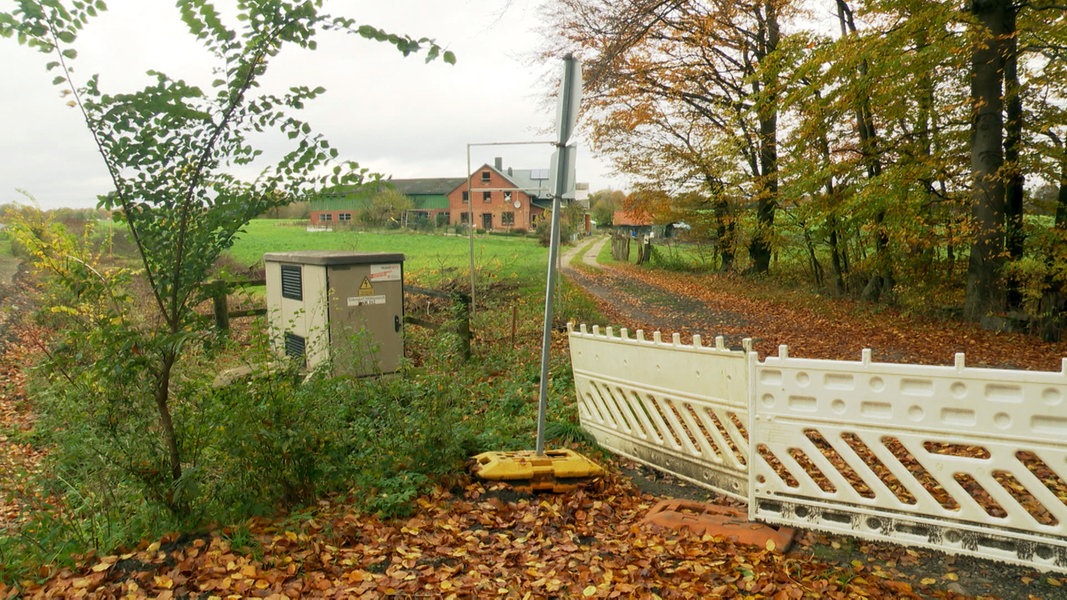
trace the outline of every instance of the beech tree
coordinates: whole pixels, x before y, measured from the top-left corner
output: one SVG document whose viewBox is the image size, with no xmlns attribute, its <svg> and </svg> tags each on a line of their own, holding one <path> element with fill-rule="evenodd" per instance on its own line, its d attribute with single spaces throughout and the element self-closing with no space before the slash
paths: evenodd
<svg viewBox="0 0 1067 600">
<path fill-rule="evenodd" d="M 559 41 L 586 63 L 588 100 L 584 114 L 596 150 L 611 157 L 620 170 L 636 175 L 645 188 L 662 190 L 703 215 L 716 214 L 720 226 L 702 228 L 719 243 L 724 268 L 732 264 L 734 248 L 747 244 L 751 270 L 764 272 L 773 252 L 806 259 L 816 284 L 873 301 L 930 304 L 958 307 L 970 320 L 1021 309 L 1042 311 L 1035 299 L 1065 276 L 1055 266 L 1059 236 L 1025 214 L 1028 188 L 1045 181 L 1060 186 L 1067 133 L 1063 74 L 1067 36 L 1067 12 L 1057 0 L 974 0 L 964 3 L 922 0 L 835 0 L 831 2 L 734 2 L 557 0 L 550 15 Z M 831 20 L 809 19 L 819 11 Z"/>
<path fill-rule="evenodd" d="M 873 301 L 890 300 L 898 279 L 914 289 L 917 277 L 950 273 L 957 226 L 952 225 L 963 181 L 954 165 L 963 149 L 954 123 L 965 120 L 957 56 L 958 28 L 953 12 L 940 3 L 901 1 L 867 3 L 835 2 L 838 33 L 814 31 L 789 43 L 799 49 L 783 104 L 790 124 L 781 167 L 785 190 L 782 199 L 796 206 L 807 238 L 828 248 L 831 268 L 827 284 L 835 293 L 849 292 Z M 820 286 L 821 264 L 814 262 L 813 271 Z M 809 248 L 812 261 L 822 260 Z"/>
<path fill-rule="evenodd" d="M 1006 40 L 1014 35 L 1015 9 L 1011 0 L 972 0 L 970 9 L 976 20 L 976 27 L 981 28 L 981 42 L 976 44 L 972 52 L 971 83 L 972 112 L 971 129 L 972 217 L 975 229 L 974 239 L 971 244 L 967 276 L 967 298 L 964 312 L 970 319 L 977 319 L 1004 307 L 1005 300 L 997 281 L 1005 258 L 1003 252 L 1006 214 L 1005 182 L 1000 169 L 1004 166 L 1004 107 Z"/>
<path fill-rule="evenodd" d="M 620 170 L 646 179 L 652 188 L 697 189 L 719 204 L 722 232 L 731 231 L 736 219 L 722 203 L 733 194 L 721 194 L 722 190 L 740 186 L 755 200 L 755 222 L 749 234 L 748 252 L 752 271 L 763 273 L 769 269 L 774 237 L 774 219 L 778 204 L 778 125 L 780 85 L 776 54 L 780 39 L 780 14 L 791 4 L 782 0 L 743 2 L 648 1 L 620 4 L 604 0 L 559 0 L 553 4 L 552 26 L 564 32 L 562 43 L 584 61 L 587 118 L 592 125 L 594 147 L 610 155 Z M 724 266 L 732 264 L 734 236 L 722 235 Z"/>
<path fill-rule="evenodd" d="M 594 220 L 599 228 L 605 228 L 613 226 L 613 220 L 614 212 L 621 208 L 625 193 L 621 191 L 604 189 L 605 190 L 599 190 L 590 195 L 589 201 L 590 211 Z"/>
<path fill-rule="evenodd" d="M 1023 294 L 1017 266 L 1025 254 L 1024 196 L 1027 174 L 1041 174 L 1042 153 L 1056 163 L 1059 130 L 1064 126 L 1062 85 L 1048 84 L 1063 67 L 1067 20 L 1062 3 L 1049 1 L 973 0 L 968 4 L 974 39 L 971 55 L 971 101 L 972 107 L 970 151 L 972 185 L 971 210 L 974 232 L 967 272 L 965 315 L 975 321 L 1002 311 L 1022 309 Z M 1053 142 L 1050 147 L 1037 138 Z"/>
<path fill-rule="evenodd" d="M 405 56 L 425 49 L 427 61 L 439 57 L 450 63 L 455 58 L 430 40 L 389 33 L 351 19 L 322 12 L 322 0 L 237 2 L 236 28 L 231 28 L 209 0 L 177 0 L 183 23 L 213 60 L 214 80 L 208 90 L 151 70 L 150 83 L 140 90 L 116 93 L 105 91 L 97 75 L 79 81 L 73 71 L 78 36 L 106 6 L 102 0 L 15 0 L 12 7 L 0 12 L 0 34 L 54 57 L 47 65 L 55 84 L 71 92 L 71 105 L 80 111 L 114 186 L 100 201 L 100 207 L 117 211 L 136 245 L 155 308 L 155 317 L 144 319 L 112 348 L 112 355 L 126 358 L 130 368 L 144 368 L 152 387 L 145 391 L 158 416 L 160 442 L 166 453 L 166 479 L 176 485 L 184 473 L 181 445 L 172 414 L 172 385 L 184 345 L 198 333 L 193 307 L 203 298 L 203 281 L 216 259 L 249 220 L 270 208 L 304 198 L 325 185 L 357 184 L 365 173 L 354 163 L 335 163 L 339 153 L 299 115 L 299 109 L 326 90 L 297 84 L 282 93 L 263 92 L 258 86 L 274 60 L 285 48 L 315 49 L 320 32 L 335 32 L 392 44 Z M 287 139 L 289 146 L 275 162 L 264 165 L 263 133 Z M 258 166 L 259 174 L 249 181 L 238 177 L 237 171 Z M 178 498 L 163 501 L 173 512 L 185 509 Z"/>
</svg>

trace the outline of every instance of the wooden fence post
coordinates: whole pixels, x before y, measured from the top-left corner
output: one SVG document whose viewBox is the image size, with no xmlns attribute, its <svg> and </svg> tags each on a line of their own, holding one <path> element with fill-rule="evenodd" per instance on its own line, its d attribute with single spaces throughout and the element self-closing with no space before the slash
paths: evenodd
<svg viewBox="0 0 1067 600">
<path fill-rule="evenodd" d="M 470 295 L 462 292 L 446 292 L 423 288 L 415 286 L 403 285 L 405 294 L 409 293 L 447 299 L 452 301 L 453 322 L 446 321 L 442 323 L 433 322 L 416 317 L 412 315 L 405 314 L 405 322 L 424 327 L 437 331 L 442 328 L 456 334 L 459 339 L 458 350 L 465 361 L 469 360 L 472 354 L 471 345 L 472 340 L 471 325 L 471 299 Z"/>
<path fill-rule="evenodd" d="M 456 326 L 456 333 L 460 339 L 460 352 L 464 361 L 468 361 L 471 357 L 471 341 L 472 337 L 470 323 L 470 310 L 471 298 L 468 294 L 457 292 L 453 294 L 453 298 L 457 305 L 458 311 Z"/>
<path fill-rule="evenodd" d="M 229 331 L 228 287 L 225 282 L 219 281 L 213 283 L 211 292 L 213 304 L 216 327 L 222 331 Z"/>
<path fill-rule="evenodd" d="M 232 288 L 243 287 L 262 286 L 266 284 L 265 280 L 259 279 L 229 281 L 217 280 L 206 284 L 208 294 L 212 300 L 215 324 L 218 329 L 225 332 L 229 330 L 231 318 L 249 317 L 267 314 L 267 308 L 243 310 L 230 312 L 228 304 L 228 296 Z"/>
<path fill-rule="evenodd" d="M 612 255 L 614 260 L 627 262 L 629 261 L 630 245 L 630 237 L 624 234 L 617 233 L 612 236 Z"/>
</svg>

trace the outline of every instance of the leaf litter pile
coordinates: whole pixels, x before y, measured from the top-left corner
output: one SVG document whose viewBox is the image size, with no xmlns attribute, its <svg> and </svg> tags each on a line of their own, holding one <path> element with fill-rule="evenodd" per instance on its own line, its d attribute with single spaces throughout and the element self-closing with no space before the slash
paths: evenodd
<svg viewBox="0 0 1067 600">
<path fill-rule="evenodd" d="M 119 555 L 86 558 L 79 570 L 59 572 L 45 587 L 27 590 L 28 597 L 261 597 L 265 598 L 328 597 L 363 597 L 654 598 L 766 597 L 777 598 L 919 597 L 908 583 L 896 581 L 860 560 L 843 567 L 792 554 L 783 555 L 772 547 L 738 546 L 720 538 L 657 530 L 638 524 L 655 498 L 640 493 L 624 478 L 609 476 L 583 489 L 566 494 L 523 495 L 498 484 L 491 486 L 473 482 L 420 499 L 417 517 L 390 523 L 346 511 L 343 503 L 322 504 L 311 518 L 283 521 L 254 520 L 240 533 L 230 530 L 160 540 Z"/>
<path fill-rule="evenodd" d="M 644 525 L 641 521 L 662 495 L 724 500 L 611 456 L 594 456 L 610 474 L 572 493 L 527 495 L 500 484 L 464 480 L 419 500 L 417 513 L 408 520 L 385 521 L 352 511 L 342 499 L 324 500 L 313 510 L 286 518 L 251 520 L 237 527 L 172 535 L 106 556 L 85 555 L 76 567 L 53 572 L 46 568 L 18 589 L 0 586 L 0 598 L 286 598 L 309 597 L 366 598 L 732 598 L 1067 598 L 1062 576 L 885 544 L 871 543 L 801 531 L 790 549 L 741 545 L 723 538 Z M 735 281 L 624 268 L 571 274 L 574 279 L 593 292 L 605 316 L 632 329 L 752 338 L 762 356 L 788 342 L 794 355 L 816 358 L 858 359 L 859 347 L 876 347 L 876 359 L 946 364 L 958 350 L 968 352 L 968 363 L 1036 369 L 1058 369 L 1065 347 L 1012 336 L 878 313 L 845 302 L 813 309 L 795 301 L 777 302 L 752 297 L 730 289 Z M 28 427 L 16 368 L 23 361 L 12 343 L 3 361 L 8 383 L 0 400 L 1 431 Z M 12 485 L 10 473 L 31 471 L 39 458 L 28 445 L 4 442 L 2 487 Z M 11 517 L 16 508 L 2 503 L 0 516 Z M 649 299 L 665 301 L 650 307 Z"/>
<path fill-rule="evenodd" d="M 681 334 L 684 342 L 699 333 L 706 340 L 721 334 L 732 347 L 739 347 L 741 338 L 751 338 L 760 358 L 777 354 L 779 345 L 788 345 L 791 357 L 859 361 L 862 349 L 872 348 L 874 362 L 951 365 L 957 352 L 965 353 L 967 366 L 1030 370 L 1061 371 L 1062 358 L 1067 356 L 1067 343 L 1049 343 L 1032 336 L 983 330 L 975 324 L 904 314 L 896 309 L 845 299 L 831 300 L 799 290 L 789 290 L 734 275 L 676 273 L 625 265 L 608 268 L 568 270 L 575 282 L 592 293 L 601 312 L 616 325 L 627 327 L 632 334 L 638 329 Z"/>
</svg>

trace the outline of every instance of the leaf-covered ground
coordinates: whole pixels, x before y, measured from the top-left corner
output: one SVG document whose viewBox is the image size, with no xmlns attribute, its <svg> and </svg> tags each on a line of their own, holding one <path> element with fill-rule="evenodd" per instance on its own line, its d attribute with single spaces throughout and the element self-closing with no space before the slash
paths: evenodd
<svg viewBox="0 0 1067 600">
<path fill-rule="evenodd" d="M 347 511 L 343 504 L 322 505 L 313 517 L 283 521 L 255 521 L 243 530 L 162 539 L 118 555 L 86 558 L 80 569 L 58 573 L 45 586 L 26 589 L 26 597 L 252 597 L 275 598 L 318 597 L 351 598 L 405 597 L 506 598 L 706 598 L 754 597 L 777 598 L 920 597 L 911 584 L 887 578 L 883 568 L 860 559 L 842 567 L 795 554 L 783 555 L 767 549 L 736 545 L 721 539 L 654 530 L 639 523 L 655 499 L 612 475 L 583 490 L 565 494 L 522 495 L 502 487 L 471 483 L 421 499 L 419 513 L 409 520 L 387 523 Z"/>
<path fill-rule="evenodd" d="M 974 324 L 903 314 L 895 309 L 851 300 L 831 300 L 803 290 L 788 290 L 732 275 L 677 273 L 622 264 L 599 268 L 569 269 L 571 279 L 597 296 L 598 307 L 612 322 L 600 324 L 626 326 L 632 333 L 638 329 L 681 334 L 684 341 L 699 333 L 708 343 L 714 335 L 723 335 L 732 346 L 739 347 L 741 338 L 750 338 L 761 357 L 778 354 L 778 345 L 787 344 L 791 356 L 840 360 L 859 360 L 862 349 L 872 348 L 874 361 L 885 362 L 951 365 L 957 352 L 965 352 L 967 365 L 999 368 L 1061 371 L 1063 357 L 1067 357 L 1067 343 L 1048 343 L 1032 336 L 983 330 Z"/>
<path fill-rule="evenodd" d="M 47 568 L 15 589 L 0 585 L 0 598 L 244 598 L 336 597 L 341 598 L 655 598 L 1047 598 L 1067 597 L 1066 578 L 998 564 L 803 532 L 788 552 L 656 528 L 640 523 L 649 510 L 664 494 L 706 498 L 707 493 L 624 462 L 597 456 L 611 473 L 581 490 L 562 494 L 522 494 L 500 485 L 462 479 L 421 500 L 412 519 L 386 522 L 354 512 L 342 499 L 329 500 L 304 513 L 283 518 L 253 520 L 239 527 L 173 535 L 107 556 L 87 556 L 74 568 L 51 573 Z M 1065 348 L 1018 336 L 996 335 L 963 326 L 913 319 L 851 303 L 829 303 L 797 293 L 775 298 L 765 289 L 734 280 L 621 268 L 573 273 L 574 280 L 603 295 L 598 302 L 613 325 L 692 334 L 752 337 L 763 357 L 785 342 L 796 356 L 858 359 L 861 347 L 874 347 L 876 360 L 951 363 L 954 351 L 968 352 L 968 363 L 1057 370 Z M 28 414 L 18 395 L 17 354 L 4 360 L 8 393 L 0 397 L 1 433 L 20 429 Z M 32 450 L 12 452 L 33 464 Z"/>
<path fill-rule="evenodd" d="M 37 471 L 44 453 L 27 439 L 33 428 L 33 415 L 25 401 L 23 368 L 29 361 L 29 351 L 18 330 L 9 325 L 29 308 L 28 300 L 24 294 L 12 293 L 13 289 L 8 283 L 14 272 L 9 268 L 2 268 L 0 275 L 0 301 L 5 305 L 0 312 L 0 534 L 4 527 L 18 518 L 20 508 L 35 491 L 24 488 L 29 476 Z"/>
</svg>

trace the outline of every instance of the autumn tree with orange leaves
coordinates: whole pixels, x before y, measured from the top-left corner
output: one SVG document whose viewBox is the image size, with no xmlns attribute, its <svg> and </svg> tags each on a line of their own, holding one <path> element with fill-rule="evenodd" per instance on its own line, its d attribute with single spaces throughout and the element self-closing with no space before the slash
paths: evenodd
<svg viewBox="0 0 1067 600">
<path fill-rule="evenodd" d="M 1054 329 L 1063 310 L 1065 274 L 1053 266 L 1064 251 L 1059 227 L 1026 208 L 1027 189 L 1046 183 L 1061 187 L 1065 91 L 1052 74 L 1062 72 L 1067 44 L 1067 16 L 1054 1 L 1003 2 L 1002 11 L 989 13 L 991 2 L 973 2 L 962 12 L 956 3 L 915 0 L 756 1 L 740 2 L 638 1 L 619 6 L 605 0 L 556 0 L 549 11 L 552 27 L 565 33 L 548 46 L 575 52 L 586 64 L 588 99 L 583 112 L 595 149 L 650 189 L 667 190 L 678 198 L 704 195 L 719 223 L 714 229 L 723 268 L 732 269 L 738 249 L 748 246 L 746 270 L 763 274 L 772 255 L 782 267 L 806 270 L 815 284 L 835 294 L 915 307 L 942 305 L 997 327 L 1012 326 L 997 315 L 1025 309 L 1034 328 L 1050 321 Z"/>
<path fill-rule="evenodd" d="M 584 61 L 588 102 L 586 112 L 591 124 L 594 147 L 612 157 L 621 170 L 648 180 L 652 188 L 698 187 L 707 193 L 738 187 L 755 200 L 756 224 L 747 236 L 751 270 L 766 273 L 770 264 L 778 190 L 778 76 L 775 64 L 783 2 L 640 2 L 623 5 L 602 0 L 562 0 L 554 5 L 553 26 L 563 30 L 565 40 Z M 730 231 L 740 206 L 729 206 L 729 193 L 714 196 L 722 230 Z M 731 269 L 738 239 L 722 236 L 723 267 Z"/>
</svg>

